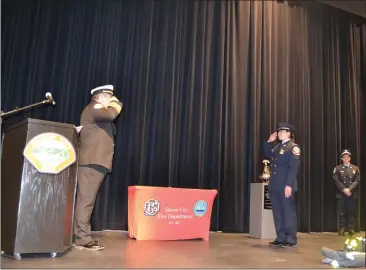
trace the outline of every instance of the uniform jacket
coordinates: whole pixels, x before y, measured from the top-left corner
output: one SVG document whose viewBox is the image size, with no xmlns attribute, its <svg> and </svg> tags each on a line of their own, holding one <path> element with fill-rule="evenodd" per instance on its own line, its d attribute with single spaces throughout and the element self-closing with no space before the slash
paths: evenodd
<svg viewBox="0 0 366 270">
<path fill-rule="evenodd" d="M 337 187 L 338 191 L 336 194 L 337 199 L 338 198 L 343 198 L 345 195 L 342 189 L 349 188 L 352 194 L 351 196 L 358 197 L 357 190 L 359 185 L 360 179 L 360 171 L 358 167 L 352 164 L 350 164 L 348 168 L 343 164 L 339 164 L 341 165 L 336 166 L 333 171 L 333 178 Z"/>
<path fill-rule="evenodd" d="M 270 142 L 266 142 L 264 146 L 264 151 L 265 157 L 269 158 L 271 163 L 271 174 L 268 187 L 269 187 L 269 190 L 283 191 L 286 185 L 287 186 L 291 187 L 293 191 L 297 191 L 297 176 L 299 168 L 300 162 L 300 150 L 297 144 L 296 144 L 291 140 L 282 144 L 275 145 Z"/>
<path fill-rule="evenodd" d="M 94 108 L 97 102 L 91 101 L 84 109 L 81 116 L 80 125 L 83 126 L 80 132 L 80 144 L 79 165 L 85 165 L 96 164 L 101 165 L 110 170 L 111 171 L 114 152 L 114 138 L 116 131 L 115 126 L 113 122 L 119 113 L 115 108 L 111 107 L 98 109 Z M 122 103 L 120 103 L 121 107 Z"/>
</svg>

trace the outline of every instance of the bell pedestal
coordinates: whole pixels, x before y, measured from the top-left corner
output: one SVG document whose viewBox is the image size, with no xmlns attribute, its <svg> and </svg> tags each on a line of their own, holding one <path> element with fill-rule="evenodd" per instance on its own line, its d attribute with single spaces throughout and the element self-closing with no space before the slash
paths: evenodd
<svg viewBox="0 0 366 270">
<path fill-rule="evenodd" d="M 251 183 L 250 204 L 250 224 L 249 233 L 251 237 L 259 239 L 267 239 L 274 240 L 276 237 L 276 233 L 274 224 L 271 204 L 269 196 L 268 187 L 268 183 Z"/>
</svg>

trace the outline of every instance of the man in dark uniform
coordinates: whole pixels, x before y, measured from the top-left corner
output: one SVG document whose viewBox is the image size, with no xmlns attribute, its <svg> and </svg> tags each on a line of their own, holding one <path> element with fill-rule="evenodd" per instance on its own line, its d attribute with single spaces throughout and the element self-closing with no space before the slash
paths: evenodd
<svg viewBox="0 0 366 270">
<path fill-rule="evenodd" d="M 279 123 L 277 132 L 274 132 L 264 146 L 264 150 L 265 156 L 271 160 L 271 175 L 268 186 L 269 190 L 275 227 L 277 236 L 275 240 L 269 243 L 272 246 L 290 247 L 297 245 L 297 226 L 295 208 L 294 194 L 297 190 L 297 175 L 300 163 L 300 150 L 297 144 L 294 143 L 293 138 L 293 133 L 295 132 L 295 128 L 291 125 L 287 123 Z M 280 142 L 276 145 L 275 143 L 277 136 Z"/>
<path fill-rule="evenodd" d="M 91 91 L 92 96 L 92 100 L 84 109 L 81 116 L 80 146 L 79 161 L 77 195 L 74 223 L 74 229 L 75 247 L 79 249 L 96 250 L 104 249 L 103 245 L 92 239 L 91 233 L 90 218 L 93 211 L 97 194 L 102 183 L 107 173 L 111 171 L 114 152 L 114 138 L 116 130 L 115 126 L 113 122 L 120 113 L 123 105 L 117 98 L 113 96 L 113 85 L 107 85 L 96 88 Z"/>
<path fill-rule="evenodd" d="M 336 196 L 337 200 L 337 211 L 338 227 L 338 231 L 340 235 L 348 234 L 348 233 L 354 234 L 354 221 L 356 206 L 356 200 L 358 197 L 357 190 L 359 185 L 360 179 L 360 171 L 358 167 L 350 163 L 351 159 L 351 152 L 348 150 L 343 150 L 341 154 L 341 158 L 343 163 L 335 167 L 333 171 L 333 178 L 338 189 Z M 345 232 L 345 226 L 348 229 Z"/>
</svg>

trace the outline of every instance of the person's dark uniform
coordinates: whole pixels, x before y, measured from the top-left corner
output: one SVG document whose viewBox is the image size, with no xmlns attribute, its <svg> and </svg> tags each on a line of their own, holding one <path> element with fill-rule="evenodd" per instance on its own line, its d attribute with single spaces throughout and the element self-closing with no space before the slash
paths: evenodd
<svg viewBox="0 0 366 270">
<path fill-rule="evenodd" d="M 107 173 L 111 171 L 114 152 L 114 138 L 116 130 L 115 126 L 113 122 L 120 112 L 123 105 L 115 98 L 111 102 L 108 109 L 98 102 L 93 100 L 85 107 L 82 113 L 80 123 L 82 127 L 80 134 L 80 141 L 79 164 L 77 184 L 77 196 L 74 221 L 74 239 L 76 247 L 86 249 L 96 250 L 105 248 L 101 244 L 93 240 L 91 234 L 90 218 L 93 210 L 97 194 L 102 183 Z M 109 93 L 113 97 L 113 86 L 108 85 L 103 87 L 99 87 L 92 90 L 92 95 L 96 95 L 100 93 Z"/>
<path fill-rule="evenodd" d="M 298 188 L 297 183 L 297 175 L 300 163 L 300 150 L 297 144 L 291 139 L 288 141 L 283 143 L 281 142 L 276 145 L 271 142 L 266 142 L 264 146 L 264 153 L 266 157 L 270 159 L 271 165 L 271 174 L 268 187 L 269 189 L 274 221 L 277 237 L 270 245 L 286 247 L 289 246 L 295 246 L 297 243 L 297 230 L 296 213 L 294 195 Z M 283 130 L 289 130 L 292 134 L 292 139 L 295 129 L 292 125 L 285 123 L 280 123 L 278 127 L 278 131 Z M 288 198 L 285 197 L 285 187 L 288 186 L 292 188 L 292 195 Z"/>
<path fill-rule="evenodd" d="M 333 171 L 333 178 L 335 182 L 338 192 L 336 193 L 337 203 L 337 208 L 338 230 L 339 234 L 342 235 L 349 232 L 349 233 L 354 234 L 354 223 L 356 208 L 356 203 L 358 196 L 358 188 L 360 180 L 360 171 L 358 167 L 350 163 L 348 165 L 342 164 L 335 167 Z M 341 159 L 346 154 L 351 157 L 350 151 L 344 150 L 341 154 Z M 349 189 L 352 195 L 347 196 L 344 191 L 345 189 Z"/>
</svg>

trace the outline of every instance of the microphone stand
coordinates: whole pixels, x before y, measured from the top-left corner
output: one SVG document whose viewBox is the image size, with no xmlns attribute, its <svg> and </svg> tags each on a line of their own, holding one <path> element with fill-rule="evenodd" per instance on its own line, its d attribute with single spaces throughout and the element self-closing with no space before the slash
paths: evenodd
<svg viewBox="0 0 366 270">
<path fill-rule="evenodd" d="M 17 108 L 11 111 L 4 113 L 5 112 L 1 112 L 1 121 L 4 116 L 9 116 L 9 115 L 29 109 L 33 108 L 40 105 L 49 103 L 53 104 L 53 101 L 52 101 L 48 99 L 37 103 L 20 108 Z"/>
<path fill-rule="evenodd" d="M 8 112 L 5 112 L 5 113 L 1 111 L 0 122 L 0 126 L 2 126 L 2 120 L 4 116 L 6 116 L 5 117 L 19 112 L 24 111 L 28 109 L 30 109 L 43 104 L 47 104 L 49 103 L 54 105 L 55 103 L 51 97 L 51 99 L 47 98 L 47 99 L 37 103 L 20 108 L 17 108 Z M 1 150 L 0 154 L 2 154 L 3 140 L 4 134 L 2 131 L 1 142 Z"/>
</svg>

